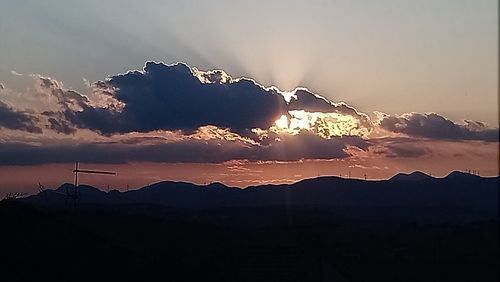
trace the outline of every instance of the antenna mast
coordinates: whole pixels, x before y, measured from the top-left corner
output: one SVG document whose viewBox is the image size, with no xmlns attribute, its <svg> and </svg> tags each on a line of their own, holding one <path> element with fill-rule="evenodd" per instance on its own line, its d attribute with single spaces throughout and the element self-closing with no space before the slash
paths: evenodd
<svg viewBox="0 0 500 282">
<path fill-rule="evenodd" d="M 73 171 L 74 175 L 75 173 L 74 184 L 74 191 L 73 195 L 70 195 L 69 191 L 67 189 L 68 196 L 73 199 L 73 203 L 75 207 L 80 194 L 80 191 L 78 187 L 78 174 L 81 173 L 90 174 L 111 175 L 115 176 L 117 172 L 109 171 L 89 170 L 79 168 L 79 163 L 77 160 L 75 163 L 75 168 Z"/>
</svg>

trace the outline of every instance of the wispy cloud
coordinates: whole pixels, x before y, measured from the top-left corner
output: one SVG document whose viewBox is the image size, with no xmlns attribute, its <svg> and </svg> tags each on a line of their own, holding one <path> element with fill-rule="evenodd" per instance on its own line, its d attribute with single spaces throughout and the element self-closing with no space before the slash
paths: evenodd
<svg viewBox="0 0 500 282">
<path fill-rule="evenodd" d="M 16 72 L 18 71 L 12 70 L 11 69 L 10 73 L 15 76 L 23 76 L 23 74 Z"/>
</svg>

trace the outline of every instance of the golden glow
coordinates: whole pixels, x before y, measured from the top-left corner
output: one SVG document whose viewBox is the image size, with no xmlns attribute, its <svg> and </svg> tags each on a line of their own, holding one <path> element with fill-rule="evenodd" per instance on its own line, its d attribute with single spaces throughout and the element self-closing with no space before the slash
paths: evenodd
<svg viewBox="0 0 500 282">
<path fill-rule="evenodd" d="M 289 127 L 288 123 L 288 119 L 287 116 L 283 115 L 281 115 L 281 117 L 277 120 L 275 121 L 275 125 L 277 129 L 284 130 L 288 128 Z"/>
<path fill-rule="evenodd" d="M 221 128 L 211 125 L 199 127 L 197 131 L 189 137 L 197 139 L 204 140 L 210 140 L 214 139 L 230 141 L 239 141 L 245 143 L 256 145 L 257 144 L 254 140 L 239 135 L 239 134 L 231 132 L 228 128 Z"/>
<path fill-rule="evenodd" d="M 329 113 L 315 112 L 307 112 L 303 110 L 294 110 L 289 112 L 290 116 L 290 120 L 284 115 L 281 116 L 269 130 L 278 133 L 285 133 L 294 135 L 298 134 L 302 131 L 308 131 L 324 138 L 331 138 L 337 136 L 365 136 L 370 133 L 368 128 L 361 126 L 359 120 L 354 117 L 349 115 L 345 115 L 333 112 Z"/>
</svg>

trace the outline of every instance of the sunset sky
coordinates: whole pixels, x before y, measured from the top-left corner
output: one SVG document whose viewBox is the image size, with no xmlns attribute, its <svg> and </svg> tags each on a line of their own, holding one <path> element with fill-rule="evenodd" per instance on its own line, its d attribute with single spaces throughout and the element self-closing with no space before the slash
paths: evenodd
<svg viewBox="0 0 500 282">
<path fill-rule="evenodd" d="M 443 176 L 454 170 L 473 169 L 486 176 L 498 176 L 499 133 L 498 107 L 498 2 L 493 0 L 349 1 L 96 1 L 36 1 L 21 0 L 0 2 L 0 194 L 15 191 L 34 193 L 39 182 L 50 188 L 72 180 L 74 161 L 80 161 L 82 167 L 118 171 L 118 176 L 82 176 L 81 183 L 124 190 L 163 180 L 178 180 L 199 183 L 220 182 L 240 187 L 265 183 L 286 183 L 322 175 L 377 179 L 387 178 L 399 172 L 423 171 L 434 176 Z"/>
</svg>

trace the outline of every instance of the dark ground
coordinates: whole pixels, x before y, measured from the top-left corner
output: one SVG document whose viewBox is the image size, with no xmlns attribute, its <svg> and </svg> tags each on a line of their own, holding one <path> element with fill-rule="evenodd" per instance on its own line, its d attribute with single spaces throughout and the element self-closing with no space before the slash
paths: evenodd
<svg viewBox="0 0 500 282">
<path fill-rule="evenodd" d="M 20 281 L 30 279 L 56 281 L 98 281 L 102 280 L 169 281 L 482 281 L 498 281 L 498 220 L 491 220 L 454 224 L 422 224 L 394 221 L 354 220 L 324 210 L 286 207 L 235 208 L 202 210 L 174 209 L 149 205 L 105 206 L 94 205 L 80 206 L 75 210 L 49 210 L 13 200 L 0 202 L 1 244 L 1 275 L 6 278 L 1 281 Z"/>
</svg>

